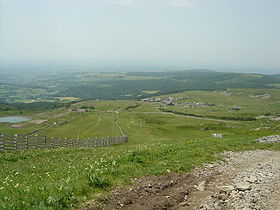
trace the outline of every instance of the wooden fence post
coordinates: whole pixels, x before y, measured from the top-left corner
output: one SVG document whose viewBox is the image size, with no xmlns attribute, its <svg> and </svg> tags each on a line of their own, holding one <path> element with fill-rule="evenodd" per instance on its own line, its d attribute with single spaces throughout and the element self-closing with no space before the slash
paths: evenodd
<svg viewBox="0 0 280 210">
<path fill-rule="evenodd" d="M 13 144 L 14 142 L 14 150 L 18 151 L 17 150 L 17 136 L 19 135 L 15 134 Z"/>
<path fill-rule="evenodd" d="M 68 148 L 69 143 L 71 140 L 71 138 L 67 138 L 65 141 L 65 147 Z"/>
<path fill-rule="evenodd" d="M 26 145 L 26 149 L 29 150 L 29 140 L 27 134 L 25 137 Z"/>
<path fill-rule="evenodd" d="M 36 148 L 37 150 L 38 148 L 38 134 L 36 134 L 35 137 L 35 141 L 36 143 L 35 142 Z"/>
<path fill-rule="evenodd" d="M 49 138 L 51 139 L 51 147 L 53 150 L 54 146 L 54 138 L 53 137 Z"/>
<path fill-rule="evenodd" d="M 1 134 L 0 139 L 0 151 L 4 151 L 4 136 L 5 135 Z"/>
</svg>

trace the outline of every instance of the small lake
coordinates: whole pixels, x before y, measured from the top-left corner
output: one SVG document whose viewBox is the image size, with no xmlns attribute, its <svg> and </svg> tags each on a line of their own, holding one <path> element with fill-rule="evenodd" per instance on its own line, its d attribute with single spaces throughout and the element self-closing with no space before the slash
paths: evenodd
<svg viewBox="0 0 280 210">
<path fill-rule="evenodd" d="M 5 117 L 0 117 L 0 122 L 16 123 L 27 121 L 32 119 L 31 118 L 20 116 L 7 116 Z"/>
</svg>

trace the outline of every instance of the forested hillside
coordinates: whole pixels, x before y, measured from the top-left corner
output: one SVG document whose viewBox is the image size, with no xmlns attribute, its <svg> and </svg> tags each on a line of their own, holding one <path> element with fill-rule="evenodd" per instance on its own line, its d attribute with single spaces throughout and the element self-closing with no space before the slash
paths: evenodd
<svg viewBox="0 0 280 210">
<path fill-rule="evenodd" d="M 269 75 L 219 72 L 197 69 L 199 70 L 171 71 L 137 72 L 116 73 L 110 72 L 66 72 L 42 74 L 27 72 L 25 76 L 19 76 L 15 73 L 6 74 L 0 78 L 0 101 L 8 103 L 60 102 L 63 101 L 74 101 L 82 99 L 140 99 L 155 95 L 174 93 L 191 90 L 224 90 L 230 88 L 280 88 L 280 82 L 279 75 Z"/>
</svg>

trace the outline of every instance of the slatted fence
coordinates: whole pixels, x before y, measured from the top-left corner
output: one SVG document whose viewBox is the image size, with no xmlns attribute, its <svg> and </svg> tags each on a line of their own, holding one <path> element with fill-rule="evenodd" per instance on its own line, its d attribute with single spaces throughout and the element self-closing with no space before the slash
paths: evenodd
<svg viewBox="0 0 280 210">
<path fill-rule="evenodd" d="M 23 135 L 6 135 L 2 134 L 0 137 L 0 151 L 18 151 L 23 150 L 46 149 L 68 148 L 87 147 L 102 147 L 114 145 L 123 143 L 128 141 L 128 137 L 126 136 L 108 137 L 80 139 L 81 138 L 72 138 L 52 137 L 48 137 L 36 135 L 31 136 Z"/>
</svg>

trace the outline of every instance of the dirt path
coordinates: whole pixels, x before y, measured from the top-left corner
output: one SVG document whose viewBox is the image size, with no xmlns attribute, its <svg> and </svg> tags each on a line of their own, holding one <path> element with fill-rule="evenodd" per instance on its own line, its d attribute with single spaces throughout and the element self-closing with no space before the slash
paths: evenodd
<svg viewBox="0 0 280 210">
<path fill-rule="evenodd" d="M 199 117 L 193 116 L 183 115 L 171 113 L 164 112 L 160 112 L 163 114 L 167 114 L 181 117 L 196 119 L 200 119 L 205 120 L 218 122 L 231 123 L 239 123 L 239 121 L 235 121 L 231 120 L 232 121 L 226 120 L 216 119 L 204 117 Z"/>
<path fill-rule="evenodd" d="M 124 136 L 125 135 L 122 128 L 119 124 L 118 120 L 119 116 L 117 115 L 119 114 L 116 110 L 115 114 L 115 118 L 114 122 L 116 127 L 118 128 L 121 135 Z"/>
<path fill-rule="evenodd" d="M 131 111 L 131 113 L 146 114 L 158 114 L 171 115 L 181 117 L 195 119 L 200 119 L 205 120 L 218 122 L 231 123 L 239 123 L 239 121 L 229 120 L 213 119 L 214 118 L 200 117 L 192 116 L 184 115 L 176 114 L 168 112 L 161 112 L 163 111 L 155 112 L 135 112 Z"/>
<path fill-rule="evenodd" d="M 96 122 L 92 128 L 96 128 L 98 126 L 102 120 L 100 116 L 97 116 L 98 118 L 97 122 Z"/>
<path fill-rule="evenodd" d="M 202 168 L 196 169 L 192 172 L 184 175 L 180 175 L 172 173 L 157 177 L 149 177 L 134 180 L 134 185 L 115 189 L 112 191 L 111 195 L 107 197 L 103 203 L 89 209 L 113 209 L 150 210 L 177 209 L 181 210 L 198 209 L 208 210 L 237 209 L 242 209 L 246 210 L 253 209 L 280 209 L 280 152 L 256 150 L 236 153 L 230 152 L 225 152 L 226 160 L 213 164 L 209 164 Z"/>
</svg>

